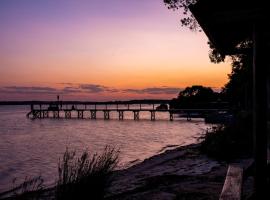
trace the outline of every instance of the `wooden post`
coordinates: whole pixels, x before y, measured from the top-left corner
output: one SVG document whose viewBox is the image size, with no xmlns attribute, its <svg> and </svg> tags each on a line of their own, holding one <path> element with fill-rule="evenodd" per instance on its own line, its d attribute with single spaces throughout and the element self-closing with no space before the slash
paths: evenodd
<svg viewBox="0 0 270 200">
<path fill-rule="evenodd" d="M 59 118 L 59 111 L 53 111 L 53 117 L 55 118 Z"/>
<path fill-rule="evenodd" d="M 39 110 L 37 115 L 37 119 L 38 117 L 40 119 L 42 116 L 42 112 L 43 111 Z"/>
<path fill-rule="evenodd" d="M 123 120 L 124 118 L 124 111 L 118 111 L 119 115 L 119 120 Z"/>
<path fill-rule="evenodd" d="M 267 117 L 267 67 L 269 67 L 269 63 L 267 59 L 267 49 L 265 44 L 268 40 L 263 36 L 265 27 L 261 24 L 255 24 L 253 32 L 253 124 L 254 146 L 255 168 L 255 199 L 264 199 L 267 195 L 266 191 L 267 179 Z"/>
<path fill-rule="evenodd" d="M 150 111 L 151 113 L 151 121 L 154 121 L 155 119 L 155 111 Z"/>
<path fill-rule="evenodd" d="M 109 120 L 110 119 L 110 115 L 109 112 L 111 111 L 105 110 L 104 111 L 104 118 L 105 120 Z"/>
<path fill-rule="evenodd" d="M 50 111 L 46 110 L 44 112 L 44 118 L 48 118 L 49 116 L 49 112 Z"/>
<path fill-rule="evenodd" d="M 91 119 L 96 119 L 96 110 L 92 110 L 90 111 L 91 113 Z"/>
<path fill-rule="evenodd" d="M 172 112 L 168 113 L 170 114 L 170 121 L 173 121 L 173 113 Z"/>
<path fill-rule="evenodd" d="M 139 111 L 133 111 L 134 115 L 134 120 L 139 120 Z"/>
<path fill-rule="evenodd" d="M 187 121 L 191 121 L 191 116 L 190 112 L 187 112 Z"/>
<path fill-rule="evenodd" d="M 78 110 L 78 117 L 79 119 L 83 119 L 84 113 L 84 111 L 82 110 Z"/>
<path fill-rule="evenodd" d="M 71 118 L 71 111 L 66 110 L 65 113 L 65 118 Z"/>
</svg>

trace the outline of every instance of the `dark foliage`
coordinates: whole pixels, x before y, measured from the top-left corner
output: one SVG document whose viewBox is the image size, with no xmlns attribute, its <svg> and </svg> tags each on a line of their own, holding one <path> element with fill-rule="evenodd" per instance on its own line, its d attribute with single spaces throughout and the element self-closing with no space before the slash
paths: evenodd
<svg viewBox="0 0 270 200">
<path fill-rule="evenodd" d="M 181 23 L 182 26 L 187 27 L 191 30 L 195 31 L 197 30 L 201 31 L 200 27 L 193 15 L 189 12 L 189 7 L 191 4 L 195 4 L 198 0 L 164 0 L 165 5 L 170 9 L 176 10 L 181 9 L 185 17 L 183 17 L 180 19 Z"/>
<path fill-rule="evenodd" d="M 231 57 L 232 61 L 232 70 L 231 74 L 227 75 L 229 76 L 229 81 L 225 85 L 222 90 L 222 93 L 225 99 L 230 102 L 233 106 L 240 110 L 250 110 L 252 106 L 252 56 L 247 53 L 248 54 L 243 54 Z M 251 44 L 250 43 L 246 43 L 243 48 L 244 49 L 250 49 Z"/>
<path fill-rule="evenodd" d="M 180 92 L 177 98 L 172 100 L 170 104 L 170 108 L 212 108 L 216 106 L 217 106 L 215 102 L 219 101 L 219 93 L 214 92 L 210 87 L 206 87 L 197 85 L 194 86 L 185 88 L 184 90 Z"/>
<path fill-rule="evenodd" d="M 225 56 L 219 53 L 219 52 L 215 47 L 210 41 L 208 41 L 209 49 L 210 47 L 209 54 L 209 58 L 212 63 L 217 63 L 215 64 L 222 62 L 226 61 L 225 60 Z"/>
<path fill-rule="evenodd" d="M 202 137 L 201 148 L 202 152 L 203 152 L 210 156 L 220 160 L 230 160 L 236 158 L 242 157 L 251 156 L 253 143 L 252 140 L 252 115 L 245 113 L 239 113 L 236 117 L 235 122 L 226 125 L 217 125 L 206 131 L 206 134 Z"/>
</svg>

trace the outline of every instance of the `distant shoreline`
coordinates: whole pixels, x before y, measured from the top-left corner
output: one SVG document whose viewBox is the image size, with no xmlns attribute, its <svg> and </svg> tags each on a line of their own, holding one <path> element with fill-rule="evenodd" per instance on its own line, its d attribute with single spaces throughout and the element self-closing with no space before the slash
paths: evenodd
<svg viewBox="0 0 270 200">
<path fill-rule="evenodd" d="M 74 104 L 89 105 L 98 104 L 102 105 L 107 104 L 141 104 L 155 104 L 168 103 L 172 100 L 156 99 L 145 99 L 141 100 L 136 100 L 118 101 L 58 101 L 61 102 L 63 104 Z M 3 105 L 23 105 L 40 104 L 49 104 L 52 102 L 57 102 L 55 101 L 0 101 L 0 106 Z"/>
</svg>

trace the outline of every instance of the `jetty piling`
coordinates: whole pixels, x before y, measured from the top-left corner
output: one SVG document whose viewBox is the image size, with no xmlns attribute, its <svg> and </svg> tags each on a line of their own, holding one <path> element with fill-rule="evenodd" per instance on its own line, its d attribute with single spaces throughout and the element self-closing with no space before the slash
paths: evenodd
<svg viewBox="0 0 270 200">
<path fill-rule="evenodd" d="M 124 118 L 124 111 L 118 110 L 119 116 L 119 120 L 123 120 Z"/>
<path fill-rule="evenodd" d="M 105 120 L 109 120 L 110 118 L 110 112 L 111 111 L 107 110 L 102 111 L 104 112 L 104 118 Z M 107 109 L 107 108 L 106 107 L 106 109 Z"/>
<path fill-rule="evenodd" d="M 135 110 L 133 111 L 134 115 L 134 120 L 139 120 L 139 111 L 137 110 Z"/>
<path fill-rule="evenodd" d="M 90 118 L 92 119 L 96 119 L 96 110 L 90 110 L 91 116 Z"/>
<path fill-rule="evenodd" d="M 149 112 L 151 112 L 151 121 L 155 121 L 155 111 L 154 110 Z"/>
</svg>

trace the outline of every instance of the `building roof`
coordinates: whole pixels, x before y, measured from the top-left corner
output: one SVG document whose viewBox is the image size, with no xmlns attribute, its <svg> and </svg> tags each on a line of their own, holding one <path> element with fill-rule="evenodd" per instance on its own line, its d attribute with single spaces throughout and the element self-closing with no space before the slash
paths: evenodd
<svg viewBox="0 0 270 200">
<path fill-rule="evenodd" d="M 266 1 L 236 0 L 199 0 L 196 4 L 190 6 L 190 10 L 208 37 L 210 41 L 219 51 L 221 53 L 225 55 L 235 54 L 237 50 L 236 46 L 241 42 L 252 37 L 252 33 L 253 27 L 255 22 L 259 22 L 263 26 L 265 26 L 265 33 L 270 36 L 268 29 L 270 24 L 270 13 L 267 9 Z"/>
</svg>

